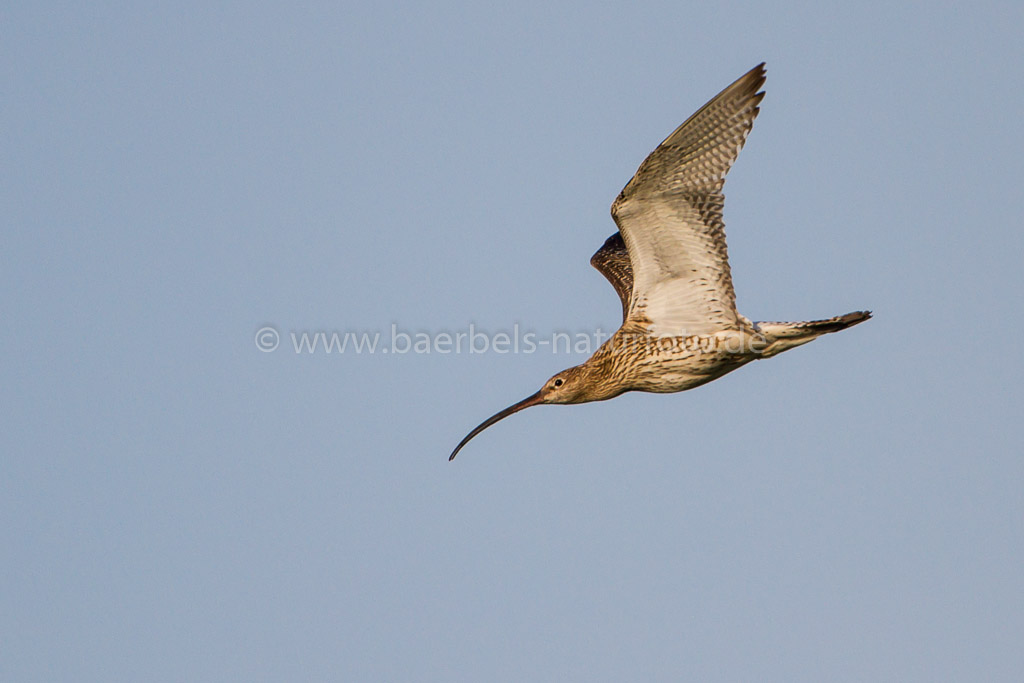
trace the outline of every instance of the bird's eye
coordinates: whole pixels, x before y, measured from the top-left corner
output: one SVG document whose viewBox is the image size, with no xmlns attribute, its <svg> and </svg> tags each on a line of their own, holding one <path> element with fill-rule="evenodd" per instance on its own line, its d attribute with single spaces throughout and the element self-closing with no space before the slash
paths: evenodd
<svg viewBox="0 0 1024 683">
<path fill-rule="evenodd" d="M 553 385 L 555 388 L 560 387 L 564 383 L 563 379 L 559 378 L 554 380 Z"/>
</svg>

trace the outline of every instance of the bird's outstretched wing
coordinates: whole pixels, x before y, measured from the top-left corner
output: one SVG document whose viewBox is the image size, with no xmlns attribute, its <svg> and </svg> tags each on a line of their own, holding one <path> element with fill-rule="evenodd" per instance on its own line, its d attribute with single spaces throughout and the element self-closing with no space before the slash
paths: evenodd
<svg viewBox="0 0 1024 683">
<path fill-rule="evenodd" d="M 724 179 L 750 131 L 764 93 L 758 91 L 765 81 L 765 68 L 763 62 L 733 83 L 683 123 L 649 155 L 612 205 L 612 212 L 631 260 L 633 283 L 627 317 L 649 324 L 650 331 L 660 337 L 707 333 L 744 324 L 736 311 L 722 216 Z"/>
<path fill-rule="evenodd" d="M 606 240 L 604 244 L 592 257 L 590 263 L 596 269 L 610 282 L 621 300 L 624 322 L 628 314 L 633 284 L 633 274 L 628 252 L 620 232 L 617 232 Z"/>
</svg>

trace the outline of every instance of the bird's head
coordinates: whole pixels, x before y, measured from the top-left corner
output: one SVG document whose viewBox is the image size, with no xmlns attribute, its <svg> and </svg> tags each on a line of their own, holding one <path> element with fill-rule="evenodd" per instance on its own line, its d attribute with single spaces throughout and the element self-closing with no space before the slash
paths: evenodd
<svg viewBox="0 0 1024 683">
<path fill-rule="evenodd" d="M 540 403 L 555 404 L 570 404 L 586 402 L 593 399 L 589 398 L 593 383 L 589 380 L 590 374 L 586 365 L 579 365 L 564 370 L 551 377 L 542 387 L 538 393 L 541 397 Z"/>
<path fill-rule="evenodd" d="M 566 369 L 551 377 L 538 392 L 490 417 L 469 433 L 454 450 L 448 460 L 452 460 L 468 441 L 488 427 L 505 418 L 528 407 L 544 404 L 568 404 L 579 403 L 611 397 L 609 396 L 594 397 L 594 383 L 588 380 L 589 374 L 586 364 Z"/>
</svg>

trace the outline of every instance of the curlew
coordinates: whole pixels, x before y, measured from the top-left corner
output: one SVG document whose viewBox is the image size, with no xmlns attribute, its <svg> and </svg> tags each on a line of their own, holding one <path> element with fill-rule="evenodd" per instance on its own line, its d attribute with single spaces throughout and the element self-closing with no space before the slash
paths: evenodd
<svg viewBox="0 0 1024 683">
<path fill-rule="evenodd" d="M 752 322 L 737 311 L 728 260 L 722 213 L 724 179 L 750 132 L 764 94 L 758 91 L 765 81 L 764 62 L 731 84 L 683 123 L 647 157 L 613 203 L 610 211 L 618 229 L 593 256 L 590 263 L 609 280 L 621 300 L 623 320 L 620 328 L 585 362 L 554 375 L 536 393 L 488 418 L 468 434 L 451 453 L 450 460 L 477 434 L 500 420 L 528 407 L 544 404 L 571 404 L 611 399 L 627 391 L 668 393 L 689 390 L 718 378 L 753 360 L 771 357 L 824 335 L 851 327 L 871 317 L 870 311 L 859 311 L 823 320 L 799 322 Z"/>
</svg>

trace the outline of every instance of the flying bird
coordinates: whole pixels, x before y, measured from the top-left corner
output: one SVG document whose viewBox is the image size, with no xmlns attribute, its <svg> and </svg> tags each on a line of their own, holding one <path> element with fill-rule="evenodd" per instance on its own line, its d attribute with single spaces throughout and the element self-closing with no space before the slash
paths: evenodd
<svg viewBox="0 0 1024 683">
<path fill-rule="evenodd" d="M 622 326 L 585 362 L 554 375 L 536 393 L 488 418 L 468 434 L 451 453 L 450 460 L 477 434 L 499 421 L 528 407 L 544 404 L 572 404 L 610 399 L 628 391 L 668 393 L 689 390 L 718 378 L 754 360 L 768 358 L 811 341 L 824 334 L 843 330 L 871 318 L 871 311 L 859 311 L 823 320 L 799 322 L 752 322 L 737 311 L 728 260 L 722 213 L 724 180 L 750 132 L 764 95 L 765 67 L 763 62 L 734 82 L 684 122 L 647 157 L 610 207 L 618 229 L 591 258 L 591 264 L 610 282 L 622 302 Z"/>
</svg>

